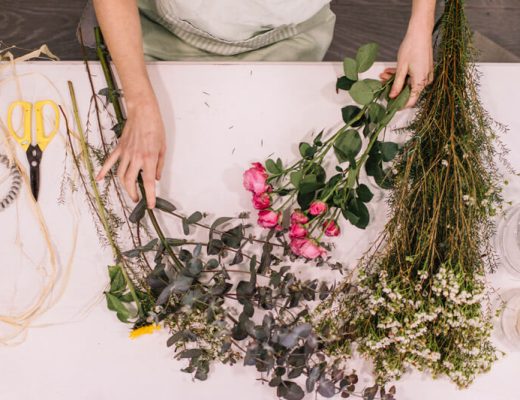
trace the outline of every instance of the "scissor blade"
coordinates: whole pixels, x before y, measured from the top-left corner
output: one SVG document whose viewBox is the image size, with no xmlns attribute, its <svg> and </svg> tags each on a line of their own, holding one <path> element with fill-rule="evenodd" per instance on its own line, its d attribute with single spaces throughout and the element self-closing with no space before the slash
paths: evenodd
<svg viewBox="0 0 520 400">
<path fill-rule="evenodd" d="M 27 158 L 29 162 L 30 168 L 30 180 L 31 190 L 34 198 L 37 202 L 39 192 L 40 180 L 40 164 L 42 156 L 42 152 L 39 146 L 31 145 L 27 151 Z"/>
</svg>

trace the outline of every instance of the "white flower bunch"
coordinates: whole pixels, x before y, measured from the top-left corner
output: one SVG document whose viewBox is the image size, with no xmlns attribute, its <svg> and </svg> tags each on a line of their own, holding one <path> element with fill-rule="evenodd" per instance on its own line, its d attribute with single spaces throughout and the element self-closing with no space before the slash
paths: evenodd
<svg viewBox="0 0 520 400">
<path fill-rule="evenodd" d="M 358 341 L 360 351 L 373 357 L 375 361 L 376 371 L 382 383 L 398 378 L 410 366 L 423 370 L 429 369 L 435 375 L 447 375 L 460 387 L 468 386 L 477 374 L 486 371 L 496 358 L 496 352 L 489 340 L 492 327 L 489 314 L 483 311 L 481 303 L 486 297 L 486 287 L 484 274 L 473 271 L 469 268 L 465 269 L 458 265 L 442 265 L 437 271 L 419 270 L 413 280 L 399 276 L 390 277 L 387 271 L 360 271 L 358 289 L 354 294 L 344 296 L 337 304 L 343 304 L 338 308 L 339 317 L 349 321 L 360 329 L 371 327 Z"/>
</svg>

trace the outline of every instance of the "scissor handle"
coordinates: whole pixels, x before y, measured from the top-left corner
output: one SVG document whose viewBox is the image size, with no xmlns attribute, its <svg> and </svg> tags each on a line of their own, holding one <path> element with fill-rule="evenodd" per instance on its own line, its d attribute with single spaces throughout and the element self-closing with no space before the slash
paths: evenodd
<svg viewBox="0 0 520 400">
<path fill-rule="evenodd" d="M 8 113 L 7 124 L 9 132 L 14 138 L 22 147 L 26 152 L 32 140 L 32 103 L 25 101 L 16 101 L 11 103 L 8 109 Z M 12 116 L 14 111 L 18 107 L 22 107 L 23 113 L 23 135 L 20 136 L 13 126 L 12 120 Z"/>
<path fill-rule="evenodd" d="M 35 103 L 36 131 L 36 141 L 42 151 L 44 151 L 47 146 L 54 137 L 59 130 L 60 118 L 60 113 L 58 107 L 54 101 L 50 100 L 43 100 Z M 45 132 L 45 128 L 43 110 L 46 105 L 51 106 L 54 111 L 55 115 L 54 126 L 52 131 L 48 133 Z"/>
</svg>

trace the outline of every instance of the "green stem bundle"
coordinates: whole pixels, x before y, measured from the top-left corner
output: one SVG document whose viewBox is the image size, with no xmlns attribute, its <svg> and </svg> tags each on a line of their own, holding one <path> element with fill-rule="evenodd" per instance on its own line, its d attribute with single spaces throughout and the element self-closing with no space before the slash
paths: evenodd
<svg viewBox="0 0 520 400">
<path fill-rule="evenodd" d="M 479 373 L 487 371 L 496 357 L 496 352 L 490 341 L 491 325 L 489 312 L 482 303 L 487 297 L 484 272 L 495 269 L 495 259 L 491 241 L 494 230 L 493 216 L 501 204 L 500 175 L 494 162 L 496 135 L 494 125 L 482 107 L 478 94 L 478 74 L 474 66 L 470 30 L 465 16 L 463 0 L 446 0 L 438 47 L 434 81 L 422 96 L 416 116 L 408 128 L 412 134 L 395 166 L 398 173 L 389 201 L 391 217 L 382 234 L 361 261 L 358 288 L 354 288 L 347 282 L 340 287 L 333 300 L 322 306 L 320 310 L 332 310 L 318 319 L 329 341 L 329 352 L 349 352 L 349 339 L 356 338 L 360 351 L 374 359 L 377 374 L 382 381 L 399 377 L 408 366 L 430 371 L 434 376 L 447 375 L 460 387 L 468 386 Z"/>
</svg>

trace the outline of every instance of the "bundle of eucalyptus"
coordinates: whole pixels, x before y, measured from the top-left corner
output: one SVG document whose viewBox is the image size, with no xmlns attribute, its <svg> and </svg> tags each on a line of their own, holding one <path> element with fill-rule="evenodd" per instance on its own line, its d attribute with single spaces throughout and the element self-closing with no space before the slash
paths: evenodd
<svg viewBox="0 0 520 400">
<path fill-rule="evenodd" d="M 412 135 L 395 164 L 398 173 L 389 200 L 391 218 L 379 238 L 360 261 L 359 278 L 355 288 L 347 281 L 317 311 L 319 330 L 331 354 L 350 353 L 352 340 L 357 340 L 359 352 L 374 359 L 376 374 L 381 382 L 398 378 L 409 367 L 431 372 L 433 376 L 446 375 L 460 387 L 468 386 L 478 374 L 488 370 L 498 355 L 490 340 L 491 329 L 488 292 L 484 273 L 495 269 L 495 258 L 490 239 L 494 233 L 493 217 L 501 204 L 501 177 L 495 164 L 495 156 L 502 155 L 494 129 L 499 126 L 491 120 L 482 107 L 478 94 L 478 73 L 473 62 L 470 31 L 465 17 L 463 0 L 446 0 L 438 45 L 434 82 L 420 100 L 417 114 L 409 127 Z"/>
<path fill-rule="evenodd" d="M 147 209 L 141 176 L 137 181 L 143 198 L 129 214 L 112 173 L 107 176 L 104 190 L 99 189 L 93 177 L 94 166 L 102 164 L 122 133 L 125 120 L 121 103 L 121 92 L 117 89 L 100 30 L 96 30 L 99 57 L 108 87 L 96 92 L 86 61 L 92 92 L 92 106 L 102 145 L 97 147 L 90 144 L 82 127 L 72 83 L 69 83 L 78 133 L 68 129 L 72 154 L 95 218 L 114 254 L 115 263 L 108 267 L 110 283 L 105 293 L 108 307 L 123 322 L 131 325 L 130 337 L 134 338 L 164 326 L 172 333 L 166 344 L 175 349 L 176 358 L 187 360 L 188 364 L 184 370 L 199 380 L 206 380 L 212 362 L 233 364 L 241 360 L 245 366 L 253 366 L 261 375 L 261 379 L 276 389 L 277 396 L 290 400 L 297 400 L 314 391 L 327 398 L 340 394 L 344 397 L 357 396 L 373 400 L 377 395 L 384 400 L 394 399 L 395 387 L 386 392 L 384 387 L 375 385 L 356 392 L 357 374 L 347 365 L 348 357 L 342 355 L 326 357 L 319 334 L 307 320 L 316 302 L 325 300 L 334 289 L 334 285 L 325 280 L 298 274 L 298 269 L 310 269 L 309 260 L 297 264 L 286 237 L 287 228 L 271 229 L 262 239 L 255 236 L 248 221 L 248 213 L 241 213 L 236 217 L 219 217 L 208 223 L 206 213 L 198 211 L 183 216 L 169 200 L 157 198 L 155 210 Z M 182 228 L 179 237 L 167 237 L 157 217 L 157 212 L 176 219 Z M 113 138 L 103 138 L 106 129 L 101 122 L 100 115 L 109 112 L 109 106 L 114 107 Z M 324 257 L 312 262 L 312 269 L 343 270 L 343 265 Z M 129 230 L 133 243 L 132 249 L 124 249 L 124 241 L 118 239 L 118 233 Z M 399 109 L 396 102 L 387 112 L 392 115 Z M 80 143 L 80 150 L 75 150 L 74 137 Z M 365 118 L 366 107 L 357 119 Z M 109 204 L 115 196 L 119 205 Z M 148 224 L 152 225 L 148 232 L 142 229 Z M 106 96 L 107 104 L 103 103 L 100 95 Z M 120 209 L 121 216 L 112 215 Z M 372 129 L 382 129 L 379 124 Z"/>
</svg>

